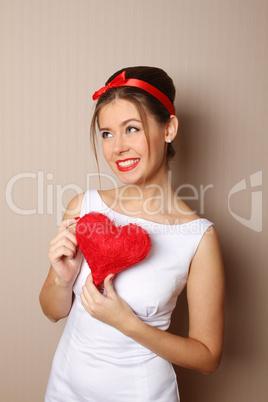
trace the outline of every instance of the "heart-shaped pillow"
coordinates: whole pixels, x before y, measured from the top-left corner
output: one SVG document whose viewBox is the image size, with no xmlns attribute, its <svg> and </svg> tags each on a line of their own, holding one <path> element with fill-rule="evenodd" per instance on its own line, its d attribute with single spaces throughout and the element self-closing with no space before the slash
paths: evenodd
<svg viewBox="0 0 268 402">
<path fill-rule="evenodd" d="M 151 243 L 149 235 L 143 228 L 135 224 L 131 224 L 124 226 L 116 226 L 106 215 L 96 212 L 91 212 L 80 218 L 77 224 L 75 233 L 78 244 L 91 270 L 94 283 L 97 286 L 111 273 L 115 274 L 143 260 L 148 254 L 151 247 Z"/>
</svg>

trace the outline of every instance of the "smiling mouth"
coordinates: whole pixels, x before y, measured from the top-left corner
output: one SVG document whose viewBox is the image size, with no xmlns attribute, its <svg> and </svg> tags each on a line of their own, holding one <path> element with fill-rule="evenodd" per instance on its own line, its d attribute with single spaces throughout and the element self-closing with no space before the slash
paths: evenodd
<svg viewBox="0 0 268 402">
<path fill-rule="evenodd" d="M 138 158 L 134 159 L 130 159 L 119 161 L 116 162 L 118 170 L 123 171 L 127 171 L 132 169 L 136 167 L 140 161 L 140 159 Z"/>
</svg>

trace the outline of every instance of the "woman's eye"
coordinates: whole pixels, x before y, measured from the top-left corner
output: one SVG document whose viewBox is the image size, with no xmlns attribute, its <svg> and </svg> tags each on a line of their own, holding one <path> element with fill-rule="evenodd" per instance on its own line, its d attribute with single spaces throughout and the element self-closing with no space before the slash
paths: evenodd
<svg viewBox="0 0 268 402">
<path fill-rule="evenodd" d="M 109 138 L 113 135 L 111 133 L 107 132 L 102 132 L 101 135 L 103 139 L 108 138 Z"/>
<path fill-rule="evenodd" d="M 136 132 L 140 130 L 136 127 L 132 126 L 129 127 L 127 127 L 127 132 L 130 133 Z"/>
</svg>

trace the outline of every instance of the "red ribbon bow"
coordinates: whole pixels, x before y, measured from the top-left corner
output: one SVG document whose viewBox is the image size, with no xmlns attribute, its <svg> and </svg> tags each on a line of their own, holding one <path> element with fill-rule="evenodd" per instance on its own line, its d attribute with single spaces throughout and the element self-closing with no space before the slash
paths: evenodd
<svg viewBox="0 0 268 402">
<path fill-rule="evenodd" d="M 140 88 L 149 93 L 160 101 L 164 105 L 171 115 L 175 115 L 175 110 L 173 105 L 169 98 L 157 88 L 146 82 L 141 80 L 132 78 L 126 79 L 126 72 L 124 71 L 118 75 L 109 83 L 94 93 L 92 97 L 94 101 L 101 97 L 105 92 L 111 88 L 123 86 L 128 86 Z"/>
<path fill-rule="evenodd" d="M 101 88 L 93 94 L 92 98 L 94 101 L 98 99 L 101 96 L 108 90 L 115 87 L 122 86 L 126 83 L 126 73 L 124 70 L 122 73 L 118 75 L 110 82 L 105 86 Z"/>
</svg>

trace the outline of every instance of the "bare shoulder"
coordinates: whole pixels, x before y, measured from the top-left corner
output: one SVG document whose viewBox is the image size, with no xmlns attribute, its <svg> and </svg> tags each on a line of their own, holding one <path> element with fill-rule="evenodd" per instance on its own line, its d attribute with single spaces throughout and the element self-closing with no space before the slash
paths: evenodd
<svg viewBox="0 0 268 402">
<path fill-rule="evenodd" d="M 209 257 L 209 255 L 215 256 L 213 255 L 218 254 L 221 258 L 221 250 L 219 237 L 215 228 L 212 224 L 205 231 L 201 239 L 195 254 L 194 259 L 198 259 L 204 257 L 204 256 Z"/>
<path fill-rule="evenodd" d="M 72 198 L 67 207 L 64 215 L 63 220 L 73 218 L 79 216 L 80 216 L 81 212 L 82 205 L 85 193 L 79 193 L 81 194 L 77 194 L 74 198 Z"/>
<path fill-rule="evenodd" d="M 224 274 L 223 260 L 222 256 L 220 243 L 219 238 L 214 226 L 210 226 L 205 232 L 202 237 L 199 244 L 191 264 L 190 271 L 193 274 L 201 275 L 213 273 L 218 275 L 223 278 Z"/>
</svg>

